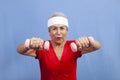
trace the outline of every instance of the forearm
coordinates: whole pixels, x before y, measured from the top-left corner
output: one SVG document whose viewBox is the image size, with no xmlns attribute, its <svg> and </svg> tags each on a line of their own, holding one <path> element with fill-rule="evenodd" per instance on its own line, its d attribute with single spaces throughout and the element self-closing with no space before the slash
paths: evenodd
<svg viewBox="0 0 120 80">
<path fill-rule="evenodd" d="M 24 44 L 20 44 L 17 49 L 17 52 L 21 54 L 25 54 L 29 49 L 24 46 Z"/>
<path fill-rule="evenodd" d="M 36 57 L 36 50 L 39 50 L 37 49 L 42 50 L 43 49 L 43 45 L 44 41 L 42 39 L 38 38 L 30 38 L 32 39 L 27 39 L 26 38 L 25 43 L 21 44 L 17 47 L 17 52 L 24 55 Z M 29 41 L 28 42 L 28 40 L 29 40 Z"/>
<path fill-rule="evenodd" d="M 97 41 L 94 41 L 94 44 L 90 45 L 91 46 L 87 48 L 83 48 L 81 52 L 83 54 L 92 52 L 97 50 L 101 48 L 101 44 Z"/>
</svg>

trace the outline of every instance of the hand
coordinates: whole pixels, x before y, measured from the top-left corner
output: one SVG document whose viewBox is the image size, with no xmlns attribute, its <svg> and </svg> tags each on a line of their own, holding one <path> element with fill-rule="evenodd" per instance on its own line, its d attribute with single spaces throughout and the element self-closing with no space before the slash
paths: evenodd
<svg viewBox="0 0 120 80">
<path fill-rule="evenodd" d="M 43 48 L 44 40 L 41 40 L 43 39 L 33 37 L 33 38 L 30 39 L 30 42 L 29 47 L 32 49 L 38 49 L 42 50 Z"/>
<path fill-rule="evenodd" d="M 78 50 L 81 51 L 84 49 L 86 49 L 90 47 L 90 46 L 94 46 L 94 38 L 92 37 L 82 37 L 78 38 L 77 40 L 75 40 Z"/>
</svg>

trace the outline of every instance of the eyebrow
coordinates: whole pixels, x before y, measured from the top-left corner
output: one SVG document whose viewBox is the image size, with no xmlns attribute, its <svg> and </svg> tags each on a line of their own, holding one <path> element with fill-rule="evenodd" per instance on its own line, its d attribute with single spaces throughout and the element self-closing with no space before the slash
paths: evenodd
<svg viewBox="0 0 120 80">
<path fill-rule="evenodd" d="M 54 27 L 58 27 L 56 26 L 50 26 L 51 28 Z M 68 27 L 66 26 L 58 26 L 61 27 Z"/>
<path fill-rule="evenodd" d="M 50 32 L 50 29 L 57 27 L 53 25 L 54 26 L 50 26 L 49 29 Z M 68 27 L 63 25 L 64 26 L 59 26 L 61 27 L 65 27 L 67 30 L 68 32 Z"/>
</svg>

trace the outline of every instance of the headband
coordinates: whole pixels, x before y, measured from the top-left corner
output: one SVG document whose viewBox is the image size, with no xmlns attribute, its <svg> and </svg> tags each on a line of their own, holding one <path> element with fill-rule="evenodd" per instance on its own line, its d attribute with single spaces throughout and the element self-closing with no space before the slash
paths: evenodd
<svg viewBox="0 0 120 80">
<path fill-rule="evenodd" d="M 67 26 L 68 28 L 68 19 L 60 16 L 56 16 L 58 17 L 53 17 L 49 19 L 48 20 L 48 27 L 49 27 L 56 24 L 62 24 Z"/>
</svg>

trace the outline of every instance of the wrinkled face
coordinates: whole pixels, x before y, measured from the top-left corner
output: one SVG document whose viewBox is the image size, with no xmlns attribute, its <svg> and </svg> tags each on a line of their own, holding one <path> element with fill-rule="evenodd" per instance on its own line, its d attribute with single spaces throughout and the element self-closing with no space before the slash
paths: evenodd
<svg viewBox="0 0 120 80">
<path fill-rule="evenodd" d="M 66 39 L 68 31 L 68 28 L 64 25 L 60 24 L 56 24 L 54 25 L 49 27 L 49 34 L 51 38 L 51 39 L 55 44 L 59 44 L 63 43 Z"/>
</svg>

